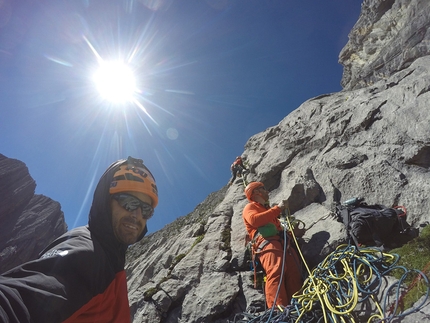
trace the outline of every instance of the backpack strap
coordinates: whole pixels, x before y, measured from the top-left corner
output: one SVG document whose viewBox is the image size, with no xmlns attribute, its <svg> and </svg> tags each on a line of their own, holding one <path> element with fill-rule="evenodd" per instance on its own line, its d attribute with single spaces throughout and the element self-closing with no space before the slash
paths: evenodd
<svg viewBox="0 0 430 323">
<path fill-rule="evenodd" d="M 360 245 L 358 241 L 356 236 L 353 233 L 350 226 L 351 220 L 350 208 L 346 206 L 342 205 L 338 205 L 340 206 L 337 206 L 338 215 L 340 215 L 340 219 L 344 224 L 347 232 L 347 236 L 351 242 L 351 240 L 352 240 L 358 249 Z"/>
</svg>

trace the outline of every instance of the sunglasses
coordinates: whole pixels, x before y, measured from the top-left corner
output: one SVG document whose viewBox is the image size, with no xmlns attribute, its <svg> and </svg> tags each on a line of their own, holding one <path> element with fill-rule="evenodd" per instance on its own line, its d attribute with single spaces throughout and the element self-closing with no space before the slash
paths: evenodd
<svg viewBox="0 0 430 323">
<path fill-rule="evenodd" d="M 122 193 L 117 193 L 119 194 L 114 194 L 113 193 L 112 198 L 116 200 L 121 207 L 130 212 L 131 212 L 139 208 L 141 209 L 141 212 L 143 219 L 147 219 L 151 218 L 154 212 L 154 211 L 153 207 L 149 204 L 142 201 L 136 197 L 130 194 Z"/>
</svg>

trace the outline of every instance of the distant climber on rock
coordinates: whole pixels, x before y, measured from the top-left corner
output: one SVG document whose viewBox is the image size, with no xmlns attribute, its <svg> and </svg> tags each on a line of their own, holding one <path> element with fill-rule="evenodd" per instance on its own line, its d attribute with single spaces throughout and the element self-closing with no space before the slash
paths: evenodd
<svg viewBox="0 0 430 323">
<path fill-rule="evenodd" d="M 289 305 L 293 294 L 299 290 L 302 286 L 301 265 L 300 261 L 295 250 L 291 245 L 292 241 L 287 237 L 285 253 L 284 250 L 284 238 L 283 229 L 278 218 L 283 210 L 288 208 L 288 201 L 282 201 L 278 204 L 272 207 L 269 206 L 269 194 L 262 182 L 250 182 L 245 189 L 245 194 L 249 202 L 244 208 L 243 213 L 243 220 L 249 236 L 253 241 L 254 251 L 265 272 L 266 276 L 265 293 L 267 306 L 270 308 L 274 305 L 278 305 L 285 306 Z M 285 254 L 284 269 L 283 266 L 283 258 Z"/>
<path fill-rule="evenodd" d="M 232 185 L 237 176 L 242 177 L 240 176 L 245 175 L 246 172 L 247 174 L 248 169 L 245 167 L 244 162 L 241 156 L 237 156 L 234 162 L 231 164 L 230 169 L 232 174 L 232 178 L 230 180 L 228 184 L 229 186 Z"/>
<path fill-rule="evenodd" d="M 0 275 L 0 322 L 15 323 L 41 322 L 45 323 L 74 322 L 130 322 L 130 313 L 125 268 L 125 256 L 128 246 L 142 239 L 147 231 L 147 222 L 151 217 L 158 202 L 157 188 L 154 178 L 141 159 L 130 158 L 113 162 L 98 181 L 89 215 L 88 225 L 73 229 L 52 242 L 41 254 L 39 258 L 16 267 Z M 88 168 L 81 171 L 88 174 Z"/>
</svg>

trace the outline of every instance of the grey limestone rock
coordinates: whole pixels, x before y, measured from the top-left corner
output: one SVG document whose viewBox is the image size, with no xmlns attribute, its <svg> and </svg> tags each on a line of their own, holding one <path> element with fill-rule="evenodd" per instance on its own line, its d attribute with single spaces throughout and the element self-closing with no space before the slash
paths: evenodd
<svg viewBox="0 0 430 323">
<path fill-rule="evenodd" d="M 430 20 L 430 2 L 422 0 L 364 0 L 360 17 L 349 35 L 349 41 L 340 54 L 340 62 L 344 67 L 341 92 L 324 94 L 306 101 L 276 125 L 252 136 L 245 145 L 242 156 L 246 156 L 250 171 L 247 180 L 262 181 L 269 190 L 271 202 L 276 203 L 283 199 L 289 200 L 292 215 L 304 222 L 308 230 L 298 242 L 304 258 L 312 268 L 338 246 L 346 241 L 345 227 L 332 216 L 333 205 L 355 196 L 363 196 L 368 204 L 403 205 L 408 209 L 408 222 L 416 228 L 430 220 L 430 172 L 430 117 L 428 105 L 430 98 L 430 60 L 428 27 Z M 129 250 L 127 268 L 129 275 L 133 322 L 207 322 L 225 322 L 233 320 L 235 313 L 264 309 L 264 296 L 261 289 L 253 289 L 253 274 L 247 262 L 249 258 L 246 252 L 246 235 L 242 218 L 242 211 L 247 202 L 243 192 L 242 178 L 231 185 L 213 193 L 192 212 L 147 237 Z M 430 318 L 426 309 L 397 320 L 397 322 L 417 322 Z M 156 293 L 147 300 L 142 300 L 141 294 L 150 291 Z M 360 316 L 366 309 L 364 305 L 356 310 Z"/>
<path fill-rule="evenodd" d="M 408 67 L 418 57 L 426 56 L 430 54 L 429 30 L 430 26 L 430 3 L 426 0 L 364 0 L 362 4 L 362 12 L 357 22 L 349 34 L 349 42 L 340 53 L 339 62 L 345 67 L 341 83 L 344 88 L 348 90 L 361 88 L 370 86 L 380 80 L 385 80 L 395 73 Z"/>
</svg>

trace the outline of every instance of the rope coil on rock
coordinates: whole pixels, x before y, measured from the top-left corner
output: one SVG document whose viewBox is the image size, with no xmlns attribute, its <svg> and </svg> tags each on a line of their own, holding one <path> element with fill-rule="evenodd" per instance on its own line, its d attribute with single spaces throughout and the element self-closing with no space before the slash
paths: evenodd
<svg viewBox="0 0 430 323">
<path fill-rule="evenodd" d="M 376 248 L 357 248 L 352 245 L 341 245 L 329 255 L 310 273 L 307 265 L 309 276 L 305 281 L 300 291 L 295 294 L 290 304 L 284 308 L 272 309 L 259 315 L 247 313 L 236 314 L 235 323 L 249 322 L 260 323 L 283 322 L 296 323 L 345 322 L 363 322 L 363 317 L 358 318 L 359 312 L 355 310 L 359 304 L 366 302 L 373 303 L 376 313 L 366 318 L 368 322 L 380 322 L 389 323 L 395 318 L 403 317 L 423 307 L 429 295 L 430 287 L 427 276 L 419 270 L 409 270 L 397 264 L 400 257 L 396 254 L 385 253 Z M 426 290 L 422 302 L 405 311 L 401 311 L 399 303 L 399 297 L 405 290 L 404 283 L 407 276 L 415 273 L 420 277 Z M 394 270 L 403 271 L 403 276 L 386 289 L 385 295 L 381 301 L 382 305 L 378 302 L 376 295 L 380 290 L 384 277 Z"/>
</svg>

